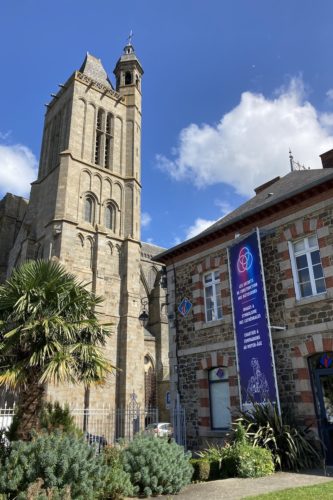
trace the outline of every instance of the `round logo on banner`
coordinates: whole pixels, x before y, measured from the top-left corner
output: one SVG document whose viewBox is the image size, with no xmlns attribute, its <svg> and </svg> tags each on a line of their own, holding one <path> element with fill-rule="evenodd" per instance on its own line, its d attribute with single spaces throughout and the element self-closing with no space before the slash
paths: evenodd
<svg viewBox="0 0 333 500">
<path fill-rule="evenodd" d="M 242 273 L 249 270 L 252 266 L 253 262 L 253 257 L 251 252 L 248 247 L 243 246 L 240 251 L 237 262 L 237 269 L 239 273 Z"/>
</svg>

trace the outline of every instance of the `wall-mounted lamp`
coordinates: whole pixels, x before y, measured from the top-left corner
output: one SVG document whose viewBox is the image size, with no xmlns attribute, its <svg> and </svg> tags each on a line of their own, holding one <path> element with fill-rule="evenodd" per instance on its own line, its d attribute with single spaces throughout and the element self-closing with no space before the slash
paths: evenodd
<svg viewBox="0 0 333 500">
<path fill-rule="evenodd" d="M 140 314 L 138 319 L 143 327 L 146 327 L 147 324 L 149 319 L 149 316 L 146 310 L 147 304 L 148 306 L 148 301 L 146 298 L 142 298 L 141 301 L 142 308 L 142 312 Z"/>
</svg>

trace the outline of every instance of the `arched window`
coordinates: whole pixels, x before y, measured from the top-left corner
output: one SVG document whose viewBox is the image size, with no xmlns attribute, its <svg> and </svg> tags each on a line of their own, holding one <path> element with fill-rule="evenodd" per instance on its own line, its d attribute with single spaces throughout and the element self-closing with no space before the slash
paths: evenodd
<svg viewBox="0 0 333 500">
<path fill-rule="evenodd" d="M 147 409 L 156 407 L 156 374 L 153 362 L 149 355 L 144 356 L 144 372 L 145 376 L 144 380 L 145 390 L 145 408 Z"/>
<path fill-rule="evenodd" d="M 132 84 L 132 73 L 129 71 L 128 70 L 125 74 L 125 85 L 129 85 Z"/>
<path fill-rule="evenodd" d="M 91 196 L 87 196 L 85 199 L 84 206 L 84 220 L 92 224 L 93 224 L 94 220 L 94 201 Z"/>
<path fill-rule="evenodd" d="M 111 166 L 111 156 L 113 129 L 113 117 L 111 113 L 108 113 L 106 121 L 105 138 L 104 162 L 105 169 L 106 168 L 110 168 Z"/>
<path fill-rule="evenodd" d="M 95 152 L 95 164 L 99 164 L 100 165 L 102 161 L 102 141 L 103 137 L 104 121 L 104 113 L 102 109 L 99 109 L 97 116 L 96 127 L 96 131 Z"/>
<path fill-rule="evenodd" d="M 96 133 L 95 144 L 95 149 L 94 160 L 95 164 L 110 169 L 112 168 L 112 156 L 113 134 L 113 116 L 111 113 L 107 113 L 101 108 L 97 112 L 96 126 L 95 135 Z"/>
<path fill-rule="evenodd" d="M 112 206 L 111 205 L 107 205 L 105 211 L 105 227 L 108 229 L 114 229 L 114 210 Z"/>
</svg>

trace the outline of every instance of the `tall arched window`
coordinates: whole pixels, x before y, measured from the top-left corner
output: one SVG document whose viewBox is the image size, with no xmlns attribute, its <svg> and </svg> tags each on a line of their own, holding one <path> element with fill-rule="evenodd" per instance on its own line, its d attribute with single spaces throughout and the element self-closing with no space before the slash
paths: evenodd
<svg viewBox="0 0 333 500">
<path fill-rule="evenodd" d="M 114 210 L 112 206 L 113 205 L 107 205 L 105 211 L 105 227 L 108 229 L 113 229 L 114 231 Z"/>
<path fill-rule="evenodd" d="M 96 125 L 96 130 L 95 151 L 95 164 L 101 165 L 103 154 L 102 156 L 103 140 L 103 131 L 105 126 L 104 121 L 104 113 L 102 109 L 98 110 Z"/>
<path fill-rule="evenodd" d="M 111 113 L 108 113 L 106 121 L 105 135 L 105 139 L 104 160 L 104 167 L 106 168 L 110 168 L 111 166 L 111 160 L 112 156 L 111 153 L 112 149 L 113 127 L 113 117 Z"/>
<path fill-rule="evenodd" d="M 144 368 L 145 376 L 144 380 L 145 386 L 145 409 L 152 408 L 156 408 L 156 374 L 153 362 L 149 355 L 144 356 Z"/>
<path fill-rule="evenodd" d="M 93 224 L 94 220 L 94 210 L 95 206 L 93 198 L 91 196 L 87 196 L 85 199 L 84 206 L 84 219 L 85 221 L 90 223 Z"/>
<path fill-rule="evenodd" d="M 112 158 L 113 136 L 113 116 L 111 113 L 107 113 L 101 108 L 97 112 L 96 127 L 95 151 L 94 160 L 95 164 L 96 164 L 109 169 L 112 167 Z"/>
</svg>

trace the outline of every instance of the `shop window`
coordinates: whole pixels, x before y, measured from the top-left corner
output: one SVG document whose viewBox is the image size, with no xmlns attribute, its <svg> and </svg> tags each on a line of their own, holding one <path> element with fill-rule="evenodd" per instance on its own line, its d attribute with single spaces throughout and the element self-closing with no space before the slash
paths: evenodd
<svg viewBox="0 0 333 500">
<path fill-rule="evenodd" d="M 208 371 L 209 381 L 210 411 L 211 421 L 211 426 L 212 430 L 216 430 L 229 429 L 231 424 L 230 403 L 229 385 L 228 376 L 228 369 L 225 367 L 216 367 Z"/>
<path fill-rule="evenodd" d="M 317 238 L 314 234 L 313 236 L 306 237 L 293 243 L 289 242 L 289 249 L 291 258 L 294 282 L 295 286 L 296 298 L 299 299 L 324 293 L 326 289 Z"/>
<path fill-rule="evenodd" d="M 203 281 L 204 285 L 205 301 L 205 314 L 207 322 L 214 321 L 222 318 L 222 305 L 221 294 L 220 271 L 214 271 L 208 273 L 204 275 Z"/>
</svg>

